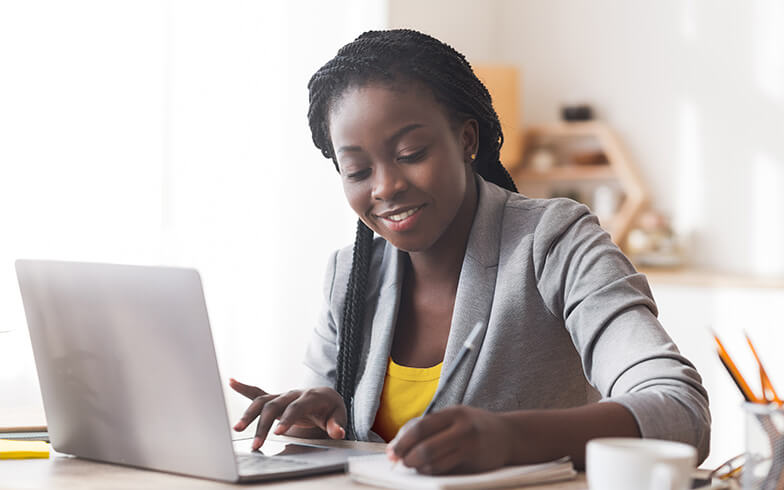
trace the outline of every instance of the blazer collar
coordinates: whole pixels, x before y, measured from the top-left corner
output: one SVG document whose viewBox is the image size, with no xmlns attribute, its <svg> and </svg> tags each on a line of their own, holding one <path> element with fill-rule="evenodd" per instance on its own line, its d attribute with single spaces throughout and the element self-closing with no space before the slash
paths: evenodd
<svg viewBox="0 0 784 490">
<path fill-rule="evenodd" d="M 466 252 L 462 265 L 442 371 L 446 373 L 460 348 L 477 322 L 483 322 L 484 328 L 480 334 L 475 348 L 463 362 L 448 387 L 442 387 L 440 381 L 437 390 L 444 390 L 441 402 L 433 408 L 438 409 L 461 402 L 471 376 L 489 321 L 497 274 L 504 208 L 509 195 L 507 191 L 476 176 L 478 195 L 477 209 L 469 236 Z M 367 356 L 362 376 L 358 381 L 354 402 L 354 420 L 356 433 L 361 438 L 375 439 L 370 433 L 378 408 L 396 323 L 401 294 L 404 261 L 403 252 L 386 243 L 381 266 L 381 277 L 377 305 L 373 314 Z"/>
<path fill-rule="evenodd" d="M 447 373 L 457 354 L 473 328 L 478 322 L 483 325 L 474 348 L 467 356 L 455 373 L 449 386 L 443 386 L 444 376 L 439 382 L 437 390 L 443 391 L 440 401 L 434 406 L 435 410 L 461 403 L 475 366 L 490 320 L 499 260 L 504 209 L 509 193 L 495 185 L 484 181 L 481 177 L 477 176 L 477 185 L 479 192 L 478 206 L 470 234 L 460 275 L 447 345 L 441 373 Z"/>
<path fill-rule="evenodd" d="M 486 267 L 492 267 L 497 265 L 499 259 L 503 217 L 505 205 L 509 197 L 509 192 L 494 184 L 487 182 L 481 177 L 476 175 L 478 194 L 478 200 L 477 209 L 470 233 L 465 256 L 472 258 Z"/>
<path fill-rule="evenodd" d="M 379 271 L 380 275 L 378 283 L 376 307 L 366 314 L 372 314 L 369 331 L 365 331 L 364 345 L 370 346 L 363 354 L 365 358 L 360 360 L 360 376 L 357 382 L 353 403 L 353 413 L 354 431 L 359 440 L 382 440 L 378 435 L 371 436 L 371 430 L 379 404 L 393 339 L 401 293 L 405 261 L 402 252 L 386 242 Z M 373 299 L 368 300 L 371 304 Z"/>
</svg>

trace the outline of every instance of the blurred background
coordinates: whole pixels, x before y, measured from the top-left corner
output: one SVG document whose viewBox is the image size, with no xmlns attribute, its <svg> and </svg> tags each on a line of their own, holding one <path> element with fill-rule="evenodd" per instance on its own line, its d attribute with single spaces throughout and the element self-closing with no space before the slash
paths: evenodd
<svg viewBox="0 0 784 490">
<path fill-rule="evenodd" d="M 784 297 L 784 3 L 777 0 L 726 1 L 524 0 L 368 0 L 262 2 L 161 0 L 89 1 L 0 0 L 0 405 L 0 427 L 46 424 L 13 264 L 20 257 L 197 267 L 202 275 L 222 374 L 275 391 L 295 387 L 302 373 L 300 359 L 322 303 L 321 287 L 328 253 L 352 242 L 355 217 L 345 202 L 337 173 L 313 146 L 307 124 L 307 80 L 341 46 L 369 28 L 409 27 L 434 35 L 464 53 L 493 93 L 506 133 L 504 161 L 525 194 L 572 196 L 589 204 L 650 279 L 664 326 L 704 376 L 714 413 L 713 450 L 706 466 L 714 465 L 743 450 L 740 397 L 716 358 L 708 326 L 720 333 L 755 388 L 759 383 L 741 334 L 745 328 L 755 341 L 774 383 L 784 378 L 782 311 Z M 228 392 L 229 412 L 234 419 L 244 410 L 245 401 Z"/>
</svg>

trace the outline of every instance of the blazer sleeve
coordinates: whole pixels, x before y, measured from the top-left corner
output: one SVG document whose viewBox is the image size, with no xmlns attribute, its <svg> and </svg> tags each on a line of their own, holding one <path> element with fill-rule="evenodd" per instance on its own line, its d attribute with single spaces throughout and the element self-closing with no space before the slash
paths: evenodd
<svg viewBox="0 0 784 490">
<path fill-rule="evenodd" d="M 309 388 L 326 386 L 335 388 L 336 378 L 337 348 L 337 323 L 332 311 L 333 295 L 337 266 L 338 250 L 330 256 L 325 276 L 323 289 L 324 293 L 324 302 L 316 325 L 313 330 L 304 358 L 305 372 L 304 387 Z"/>
<path fill-rule="evenodd" d="M 645 275 L 638 273 L 585 206 L 560 198 L 543 215 L 535 234 L 534 247 L 534 266 L 539 290 L 550 312 L 563 321 L 581 358 L 584 372 L 588 380 L 601 394 L 604 401 L 614 401 L 626 407 L 636 419 L 643 437 L 681 441 L 696 446 L 700 463 L 706 458 L 709 450 L 710 418 L 707 393 L 693 364 L 682 355 L 657 319 L 658 312 Z"/>
</svg>

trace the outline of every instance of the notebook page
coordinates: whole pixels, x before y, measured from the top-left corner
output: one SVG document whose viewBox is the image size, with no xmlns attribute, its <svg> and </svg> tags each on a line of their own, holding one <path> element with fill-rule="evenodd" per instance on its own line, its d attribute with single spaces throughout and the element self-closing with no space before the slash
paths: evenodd
<svg viewBox="0 0 784 490">
<path fill-rule="evenodd" d="M 361 483 L 388 488 L 435 489 L 490 488 L 498 488 L 556 481 L 574 478 L 577 474 L 568 458 L 540 464 L 504 467 L 493 471 L 478 474 L 435 476 L 417 474 L 415 470 L 399 465 L 394 466 L 384 454 L 351 458 L 348 462 L 348 475 L 354 480 Z"/>
</svg>

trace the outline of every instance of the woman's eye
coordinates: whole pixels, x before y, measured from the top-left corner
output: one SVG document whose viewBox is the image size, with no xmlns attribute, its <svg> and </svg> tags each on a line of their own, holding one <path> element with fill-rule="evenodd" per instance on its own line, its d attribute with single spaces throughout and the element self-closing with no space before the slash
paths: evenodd
<svg viewBox="0 0 784 490">
<path fill-rule="evenodd" d="M 370 169 L 363 169 L 358 171 L 349 173 L 347 174 L 347 178 L 351 180 L 362 180 L 367 177 L 370 173 Z"/>
<path fill-rule="evenodd" d="M 413 153 L 398 156 L 398 161 L 409 163 L 414 162 L 421 161 L 425 156 L 427 151 L 426 147 L 420 150 Z"/>
</svg>

